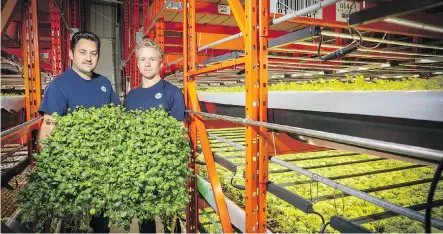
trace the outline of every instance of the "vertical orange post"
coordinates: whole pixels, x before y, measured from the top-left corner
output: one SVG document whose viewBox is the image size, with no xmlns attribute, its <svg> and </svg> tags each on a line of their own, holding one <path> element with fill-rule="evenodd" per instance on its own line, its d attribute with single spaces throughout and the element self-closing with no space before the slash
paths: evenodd
<svg viewBox="0 0 443 234">
<path fill-rule="evenodd" d="M 184 43 L 184 64 L 183 68 L 184 72 L 184 83 L 186 98 L 187 109 L 198 111 L 200 111 L 200 106 L 198 100 L 196 89 L 196 82 L 195 77 L 188 72 L 196 68 L 196 57 L 197 51 L 195 25 L 196 20 L 195 9 L 195 0 L 184 0 L 184 11 L 183 27 L 185 32 Z M 208 174 L 216 204 L 217 210 L 219 216 L 222 229 L 224 233 L 233 233 L 233 231 L 228 212 L 224 196 L 216 169 L 215 163 L 205 126 L 200 116 L 191 114 L 191 137 L 193 145 L 193 149 L 196 149 L 197 137 L 196 132 L 198 132 L 199 139 L 201 144 Z M 194 187 L 194 203 L 191 203 L 187 213 L 188 217 L 193 216 L 198 216 L 198 212 L 197 195 L 196 187 Z M 190 220 L 192 221 L 187 228 L 191 233 L 193 228 L 194 229 L 198 228 L 198 220 Z"/>
<path fill-rule="evenodd" d="M 39 59 L 38 21 L 37 18 L 37 0 L 34 0 L 23 3 L 22 7 L 22 44 L 24 68 L 25 99 L 26 105 L 26 120 L 29 121 L 39 116 L 38 109 L 41 102 L 41 83 Z M 28 157 L 31 159 L 33 150 L 31 133 L 28 133 L 25 139 L 27 141 L 28 151 Z M 33 161 L 31 161 L 31 167 L 33 167 Z"/>
<path fill-rule="evenodd" d="M 41 100 L 41 83 L 39 57 L 38 23 L 37 20 L 37 1 L 35 0 L 25 2 L 23 14 L 22 43 L 23 51 L 24 69 L 26 104 L 26 116 L 28 121 L 39 116 L 38 110 Z"/>
<path fill-rule="evenodd" d="M 259 119 L 262 122 L 268 122 L 267 114 L 268 92 L 268 47 L 267 49 L 268 41 L 269 17 L 269 0 L 259 0 L 259 63 L 260 65 L 259 70 L 260 74 L 259 79 L 260 90 Z M 267 213 L 267 193 L 269 153 L 267 128 L 260 127 L 259 150 L 259 196 L 258 203 L 258 233 L 266 233 Z"/>
<path fill-rule="evenodd" d="M 164 13 L 162 12 L 156 22 L 156 26 L 155 30 L 156 40 L 164 52 Z M 156 1 L 156 6 L 155 4 L 156 12 L 155 16 L 159 13 L 163 7 L 165 3 L 165 1 Z M 165 59 L 162 63 L 164 69 L 165 67 Z M 164 74 L 161 74 L 163 79 Z M 162 71 L 166 71 L 163 69 L 162 69 Z"/>
<path fill-rule="evenodd" d="M 189 179 L 187 186 L 188 190 L 190 193 L 191 198 L 186 210 L 186 217 L 187 221 L 186 228 L 186 233 L 197 233 L 199 222 L 198 192 L 196 175 L 198 174 L 197 166 L 195 162 L 197 155 L 197 144 L 198 144 L 196 123 L 193 115 L 190 115 L 186 122 L 187 127 L 192 148 L 192 152 L 188 161 L 188 167 L 193 170 L 193 175 Z M 195 32 L 192 21 L 188 18 L 196 13 L 191 11 L 192 10 L 186 7 L 183 10 L 183 74 L 184 96 L 186 109 L 191 109 L 191 103 L 189 99 L 188 88 L 188 81 L 189 77 L 188 72 L 189 68 L 195 66 L 195 52 L 193 52 L 196 48 L 191 37 Z M 189 4 L 189 0 L 183 0 L 183 5 L 186 6 Z"/>
<path fill-rule="evenodd" d="M 133 0 L 132 5 L 132 10 L 134 10 L 130 13 L 133 15 L 132 25 L 132 29 L 133 45 L 131 49 L 131 50 L 135 49 L 135 47 L 137 44 L 137 39 L 136 35 L 139 30 L 140 32 L 140 1 L 138 0 Z M 141 82 L 141 76 L 139 72 L 138 73 L 137 60 L 137 54 L 134 52 L 132 60 L 133 64 L 132 63 L 133 75 L 135 77 L 131 77 L 131 79 L 134 79 L 134 83 L 136 87 L 140 86 Z"/>
<path fill-rule="evenodd" d="M 258 0 L 245 0 L 245 29 L 246 35 L 244 35 L 245 41 L 245 55 L 246 59 L 245 68 L 246 104 L 245 110 L 246 118 L 252 120 L 259 121 L 259 107 L 260 103 L 259 96 L 260 87 L 259 74 L 259 57 L 258 18 Z M 245 209 L 246 215 L 246 232 L 258 232 L 258 200 L 259 195 L 258 182 L 258 178 L 259 134 L 259 127 L 253 126 L 246 126 L 246 205 Z"/>
<path fill-rule="evenodd" d="M 52 66 L 52 75 L 55 76 L 61 74 L 62 70 L 62 66 L 61 49 L 62 49 L 61 42 L 62 44 L 61 35 L 61 31 L 60 26 L 61 28 L 60 17 L 60 13 L 58 9 L 55 5 L 54 0 L 50 0 L 50 9 L 51 29 L 52 43 L 51 54 L 52 62 L 51 60 Z"/>
</svg>

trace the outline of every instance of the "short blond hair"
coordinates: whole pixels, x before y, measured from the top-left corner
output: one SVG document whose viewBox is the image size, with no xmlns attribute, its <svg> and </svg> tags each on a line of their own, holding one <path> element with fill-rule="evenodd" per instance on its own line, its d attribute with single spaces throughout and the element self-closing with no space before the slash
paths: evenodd
<svg viewBox="0 0 443 234">
<path fill-rule="evenodd" d="M 152 40 L 147 37 L 143 37 L 141 41 L 136 45 L 135 49 L 137 58 L 138 58 L 138 53 L 140 49 L 145 47 L 150 48 L 152 48 L 158 51 L 160 55 L 160 60 L 163 61 L 163 57 L 164 53 L 162 49 L 158 43 L 153 40 Z"/>
</svg>

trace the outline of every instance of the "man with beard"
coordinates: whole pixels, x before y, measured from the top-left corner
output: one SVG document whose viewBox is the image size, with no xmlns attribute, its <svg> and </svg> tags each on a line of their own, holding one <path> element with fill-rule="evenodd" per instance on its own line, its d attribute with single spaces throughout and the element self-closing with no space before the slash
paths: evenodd
<svg viewBox="0 0 443 234">
<path fill-rule="evenodd" d="M 69 56 L 72 61 L 72 67 L 55 78 L 48 86 L 45 91 L 43 99 L 38 111 L 44 115 L 44 119 L 38 135 L 39 142 L 47 138 L 55 126 L 52 114 L 56 113 L 61 116 L 65 115 L 80 106 L 87 108 L 93 107 L 100 108 L 108 104 L 120 105 L 121 103 L 116 94 L 113 90 L 110 81 L 105 77 L 93 72 L 97 65 L 100 53 L 100 38 L 91 32 L 83 31 L 74 34 L 71 41 L 71 48 L 69 52 Z M 109 219 L 102 217 L 93 217 L 91 221 L 91 226 L 95 232 L 105 233 L 109 231 L 108 225 Z M 38 144 L 40 149 L 41 143 Z"/>
</svg>

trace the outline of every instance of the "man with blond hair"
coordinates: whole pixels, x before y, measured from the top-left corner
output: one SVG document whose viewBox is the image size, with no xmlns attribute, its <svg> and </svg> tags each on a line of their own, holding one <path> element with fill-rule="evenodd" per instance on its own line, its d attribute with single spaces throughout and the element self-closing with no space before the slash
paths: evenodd
<svg viewBox="0 0 443 234">
<path fill-rule="evenodd" d="M 161 105 L 168 113 L 179 121 L 183 121 L 185 117 L 185 108 L 183 95 L 180 89 L 167 81 L 163 80 L 160 76 L 160 71 L 163 65 L 163 51 L 157 43 L 145 37 L 137 44 L 136 48 L 137 66 L 142 77 L 142 85 L 139 87 L 130 91 L 127 95 L 124 106 L 128 110 L 150 110 L 150 108 L 159 108 Z M 140 233 L 155 233 L 157 229 L 161 228 L 161 222 L 150 220 L 141 220 L 139 224 Z M 176 222 L 176 230 L 171 231 L 177 233 L 181 233 L 181 228 L 177 219 Z"/>
<path fill-rule="evenodd" d="M 142 77 L 142 86 L 130 91 L 127 96 L 125 102 L 125 108 L 128 110 L 133 110 L 137 109 L 144 110 L 148 110 L 152 107 L 157 108 L 161 105 L 168 113 L 179 121 L 183 121 L 185 116 L 185 108 L 183 95 L 180 89 L 167 81 L 162 79 L 160 76 L 160 71 L 163 65 L 163 52 L 160 46 L 154 41 L 144 37 L 136 46 L 137 66 Z"/>
</svg>

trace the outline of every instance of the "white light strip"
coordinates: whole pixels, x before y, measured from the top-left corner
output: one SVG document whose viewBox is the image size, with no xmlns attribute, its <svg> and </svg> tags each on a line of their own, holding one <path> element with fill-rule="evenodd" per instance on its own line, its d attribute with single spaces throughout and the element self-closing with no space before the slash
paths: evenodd
<svg viewBox="0 0 443 234">
<path fill-rule="evenodd" d="M 427 24 L 423 24 L 423 23 L 406 20 L 395 18 L 387 18 L 383 21 L 390 23 L 401 25 L 414 28 L 430 31 L 441 33 L 443 33 L 443 28 Z"/>
</svg>

